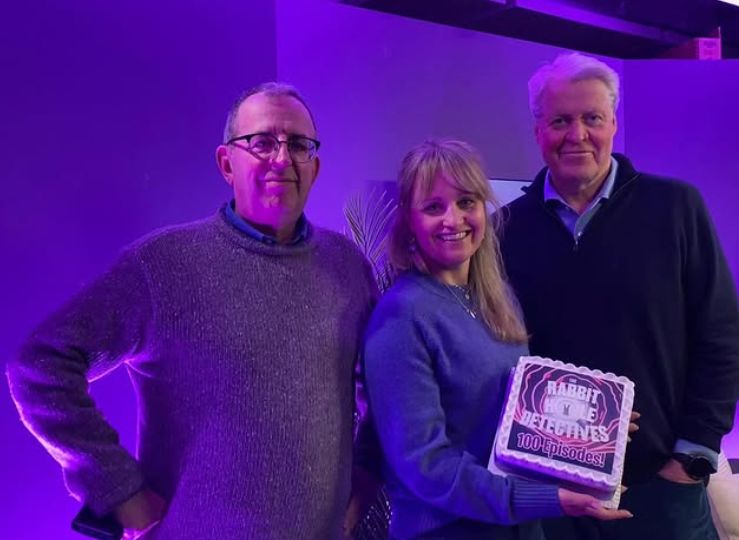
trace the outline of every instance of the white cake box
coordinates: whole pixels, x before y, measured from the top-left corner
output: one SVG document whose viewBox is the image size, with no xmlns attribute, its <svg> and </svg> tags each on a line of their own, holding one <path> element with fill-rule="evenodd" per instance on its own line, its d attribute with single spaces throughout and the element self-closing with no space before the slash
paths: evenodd
<svg viewBox="0 0 739 540">
<path fill-rule="evenodd" d="M 617 507 L 634 395 L 634 383 L 626 377 L 539 357 L 521 357 L 513 372 L 504 409 L 497 433 L 489 468 L 532 478 L 551 481 L 574 490 L 591 494 L 605 501 L 607 507 Z"/>
</svg>

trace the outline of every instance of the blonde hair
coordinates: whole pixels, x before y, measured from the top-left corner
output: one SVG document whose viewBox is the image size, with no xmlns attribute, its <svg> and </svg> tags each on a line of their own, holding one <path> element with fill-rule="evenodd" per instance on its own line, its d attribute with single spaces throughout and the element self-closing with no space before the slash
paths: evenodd
<svg viewBox="0 0 739 540">
<path fill-rule="evenodd" d="M 389 258 L 396 272 L 414 269 L 428 275 L 428 268 L 415 247 L 415 241 L 410 226 L 410 211 L 415 192 L 426 194 L 431 191 L 437 175 L 442 174 L 455 182 L 457 188 L 470 193 L 481 201 L 491 203 L 497 211 L 487 216 L 485 232 L 481 246 L 471 257 L 469 279 L 470 291 L 478 306 L 483 320 L 498 338 L 505 342 L 525 343 L 528 338 L 520 316 L 518 304 L 505 278 L 497 233 L 501 224 L 500 204 L 493 194 L 483 169 L 481 158 L 470 145 L 462 141 L 447 139 L 427 140 L 410 150 L 403 159 L 398 176 L 398 207 L 389 237 Z"/>
</svg>

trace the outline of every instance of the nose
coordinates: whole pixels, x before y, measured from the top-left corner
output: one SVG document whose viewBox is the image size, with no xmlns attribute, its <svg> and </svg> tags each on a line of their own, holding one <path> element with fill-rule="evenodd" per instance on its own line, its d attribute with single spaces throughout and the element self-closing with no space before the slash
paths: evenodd
<svg viewBox="0 0 739 540">
<path fill-rule="evenodd" d="M 289 152 L 288 147 L 288 141 L 278 141 L 278 145 L 274 155 L 272 159 L 273 166 L 281 168 L 286 168 L 292 164 L 292 158 Z"/>
<path fill-rule="evenodd" d="M 454 204 L 450 204 L 446 209 L 442 217 L 442 224 L 445 226 L 452 227 L 458 225 L 462 220 L 462 211 Z"/>
<path fill-rule="evenodd" d="M 588 135 L 587 127 L 580 121 L 575 121 L 571 123 L 567 132 L 567 137 L 569 141 L 575 142 L 579 142 L 587 139 Z"/>
</svg>

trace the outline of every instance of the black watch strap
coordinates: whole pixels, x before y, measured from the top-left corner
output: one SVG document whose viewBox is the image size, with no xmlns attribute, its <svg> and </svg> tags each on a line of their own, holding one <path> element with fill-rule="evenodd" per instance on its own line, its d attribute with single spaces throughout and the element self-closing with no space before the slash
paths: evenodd
<svg viewBox="0 0 739 540">
<path fill-rule="evenodd" d="M 713 474 L 717 471 L 709 459 L 704 456 L 681 453 L 675 453 L 671 456 L 681 464 L 686 474 L 695 480 L 705 480 L 712 474 Z"/>
</svg>

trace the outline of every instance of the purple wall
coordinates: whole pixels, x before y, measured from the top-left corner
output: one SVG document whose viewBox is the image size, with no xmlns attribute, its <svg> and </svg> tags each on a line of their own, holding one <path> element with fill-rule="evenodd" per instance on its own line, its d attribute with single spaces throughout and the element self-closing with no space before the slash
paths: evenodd
<svg viewBox="0 0 739 540">
<path fill-rule="evenodd" d="M 692 183 L 699 188 L 711 213 L 736 283 L 739 288 L 739 173 L 739 61 L 705 62 L 667 60 L 663 61 L 630 61 L 625 63 L 625 121 L 628 126 L 626 150 L 638 168 L 676 177 Z M 728 456 L 739 457 L 739 427 L 724 440 L 724 448 Z"/>
<path fill-rule="evenodd" d="M 403 153 L 429 136 L 452 136 L 468 140 L 482 152 L 492 177 L 529 178 L 541 167 L 541 158 L 533 136 L 533 126 L 528 109 L 527 82 L 532 72 L 542 63 L 563 50 L 554 47 L 443 26 L 329 2 L 300 2 L 277 0 L 278 76 L 293 82 L 307 94 L 315 111 L 321 140 L 322 169 L 308 205 L 309 214 L 318 222 L 333 228 L 341 228 L 343 221 L 339 209 L 349 195 L 362 190 L 368 181 L 394 180 Z M 309 63 L 297 51 L 309 51 L 317 60 Z M 619 73 L 622 69 L 622 60 L 608 60 Z M 619 132 L 615 146 L 623 150 L 623 137 Z"/>
<path fill-rule="evenodd" d="M 369 181 L 393 179 L 403 151 L 428 136 L 448 135 L 464 138 L 481 148 L 492 176 L 529 178 L 541 164 L 527 107 L 526 80 L 539 63 L 552 58 L 560 49 L 376 13 L 331 2 L 287 0 L 206 1 L 178 4 L 176 12 L 148 2 L 51 1 L 41 6 L 6 8 L 0 23 L 0 65 L 4 66 L 0 113 L 5 127 L 0 134 L 0 176 L 6 188 L 0 198 L 0 252 L 4 254 L 0 293 L 6 314 L 0 327 L 0 358 L 7 359 L 35 324 L 83 284 L 108 266 L 122 246 L 155 227 L 208 215 L 230 194 L 215 168 L 213 151 L 220 138 L 227 108 L 242 89 L 275 77 L 297 84 L 314 108 L 322 143 L 322 169 L 307 211 L 316 222 L 337 229 L 343 228 L 341 208 L 348 196 L 365 188 Z M 0 450 L 0 504 L 6 517 L 0 537 L 16 540 L 80 538 L 66 529 L 78 504 L 66 495 L 57 465 L 21 426 L 7 392 L 0 390 L 0 422 L 5 438 Z M 648 106 L 655 83 L 671 74 L 669 66 L 658 77 L 640 63 L 609 62 L 624 75 L 628 93 L 615 148 L 623 150 L 628 123 L 628 149 L 639 165 L 666 173 L 675 164 L 681 174 L 683 153 L 666 141 L 655 148 L 653 133 L 658 126 L 641 124 L 663 102 Z M 130 448 L 134 437 L 135 408 L 124 370 L 92 385 L 97 400 Z M 713 205 L 736 199 L 736 183 L 726 181 L 729 163 L 706 179 L 690 172 L 694 182 L 718 180 L 707 188 L 701 184 L 724 235 L 732 235 L 729 211 Z M 683 122 L 671 130 L 691 138 L 697 118 L 681 111 L 673 116 Z M 737 141 L 718 124 L 719 142 L 737 149 Z M 674 161 L 647 162 L 657 147 Z M 669 107 L 679 110 L 688 93 L 682 92 Z M 717 139 L 700 136 L 706 152 Z M 731 103 L 726 95 L 711 98 L 708 103 Z M 738 250 L 734 235 L 734 269 Z"/>
<path fill-rule="evenodd" d="M 625 110 L 628 129 L 626 150 L 638 167 L 683 179 L 699 188 L 710 210 L 735 279 L 739 285 L 739 218 L 736 211 L 739 200 L 739 81 L 739 61 L 703 62 L 666 60 L 662 61 L 630 61 L 625 63 L 626 106 Z"/>
<path fill-rule="evenodd" d="M 4 186 L 0 204 L 0 251 L 3 261 L 0 288 L 4 314 L 0 330 L 0 365 L 13 353 L 32 327 L 84 283 L 108 266 L 122 246 L 155 227 L 211 214 L 230 192 L 215 168 L 214 150 L 220 139 L 227 110 L 242 89 L 276 77 L 274 2 L 263 0 L 240 1 L 210 0 L 173 4 L 137 0 L 105 2 L 52 0 L 5 5 L 0 20 L 0 62 L 3 82 L 0 103 L 0 177 Z M 58 466 L 22 427 L 4 385 L 0 395 L 0 423 L 4 437 L 0 450 L 0 505 L 3 517 L 0 538 L 23 540 L 82 538 L 67 529 L 78 505 L 66 494 Z M 130 448 L 134 435 L 135 410 L 125 371 L 121 370 L 93 387 L 101 405 Z"/>
</svg>

